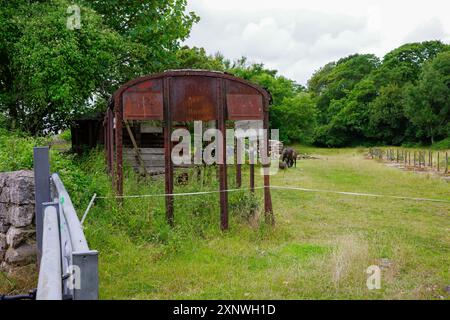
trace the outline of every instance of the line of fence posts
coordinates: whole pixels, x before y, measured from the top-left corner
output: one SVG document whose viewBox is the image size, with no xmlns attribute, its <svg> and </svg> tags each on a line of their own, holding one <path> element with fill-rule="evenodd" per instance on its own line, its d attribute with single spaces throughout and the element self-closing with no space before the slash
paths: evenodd
<svg viewBox="0 0 450 320">
<path fill-rule="evenodd" d="M 372 159 L 384 160 L 399 163 L 403 160 L 403 164 L 405 168 L 411 165 L 411 152 L 412 154 L 412 159 L 413 169 L 417 166 L 420 168 L 424 168 L 428 167 L 432 169 L 435 168 L 437 172 L 447 174 L 449 173 L 449 168 L 448 151 L 444 152 L 437 151 L 435 158 L 432 150 L 424 151 L 425 150 L 412 151 L 405 149 L 401 149 L 397 148 L 395 149 L 387 148 L 384 150 L 380 148 L 369 148 L 369 154 Z M 442 153 L 443 159 L 441 156 Z"/>
</svg>

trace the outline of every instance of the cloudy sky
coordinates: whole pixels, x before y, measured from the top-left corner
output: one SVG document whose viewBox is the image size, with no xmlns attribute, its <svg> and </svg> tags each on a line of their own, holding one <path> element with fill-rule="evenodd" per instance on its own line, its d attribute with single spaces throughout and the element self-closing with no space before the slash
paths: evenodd
<svg viewBox="0 0 450 320">
<path fill-rule="evenodd" d="M 219 51 L 232 60 L 246 55 L 251 62 L 262 62 L 268 67 L 278 69 L 281 74 L 304 84 L 314 71 L 326 63 L 353 53 L 374 53 L 381 57 L 387 52 L 400 45 L 409 42 L 438 39 L 450 44 L 450 0 L 444 0 L 327 0 L 188 0 L 188 10 L 194 11 L 201 17 L 201 21 L 193 28 L 191 36 L 185 43 L 191 46 L 204 47 L 210 55 Z"/>
</svg>

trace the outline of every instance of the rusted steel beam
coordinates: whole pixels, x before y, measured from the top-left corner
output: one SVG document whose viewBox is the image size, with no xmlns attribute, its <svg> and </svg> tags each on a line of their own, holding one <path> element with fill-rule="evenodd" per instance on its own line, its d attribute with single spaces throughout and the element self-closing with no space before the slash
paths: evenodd
<svg viewBox="0 0 450 320">
<path fill-rule="evenodd" d="M 250 149 L 249 158 L 249 174 L 250 190 L 253 194 L 255 191 L 255 161 L 256 163 L 255 154 L 255 150 L 252 148 L 255 147 L 256 149 L 258 148 L 257 141 L 254 146 L 253 146 L 251 142 L 249 142 L 249 151 Z"/>
<path fill-rule="evenodd" d="M 255 178 L 254 176 L 255 168 L 254 164 L 250 163 L 249 165 L 250 181 L 250 190 L 253 194 L 255 191 Z"/>
<path fill-rule="evenodd" d="M 123 195 L 123 137 L 122 128 L 123 116 L 122 101 L 121 96 L 115 96 L 115 132 L 116 170 L 116 195 L 120 196 Z"/>
<path fill-rule="evenodd" d="M 109 172 L 109 159 L 108 140 L 108 113 L 106 112 L 103 122 L 103 139 L 105 156 L 105 160 L 108 170 L 108 174 Z"/>
<path fill-rule="evenodd" d="M 222 137 L 221 141 L 218 141 L 217 148 L 217 159 L 220 159 L 218 167 L 219 167 L 220 200 L 220 224 L 221 230 L 228 230 L 228 204 L 227 181 L 226 149 L 226 136 L 225 113 L 226 99 L 225 94 L 225 87 L 223 79 L 217 79 L 217 90 L 218 94 L 217 103 L 217 129 L 222 133 Z"/>
<path fill-rule="evenodd" d="M 174 226 L 174 218 L 173 209 L 174 200 L 172 195 L 173 193 L 173 164 L 171 158 L 172 144 L 171 140 L 172 124 L 172 118 L 170 104 L 170 90 L 171 78 L 164 78 L 163 87 L 163 94 L 164 134 L 164 152 L 165 174 L 166 212 L 166 217 L 169 225 Z"/>
<path fill-rule="evenodd" d="M 112 179 L 112 184 L 114 190 L 115 188 L 115 178 L 114 171 L 115 173 L 114 166 L 115 163 L 114 158 L 114 151 L 115 147 L 114 138 L 114 115 L 113 111 L 110 109 L 108 110 L 109 116 L 109 120 L 108 124 L 109 130 L 108 134 L 109 146 L 109 159 L 110 175 Z"/>
<path fill-rule="evenodd" d="M 105 136 L 105 146 L 107 163 L 108 173 L 111 174 L 111 162 L 110 151 L 111 147 L 110 140 L 110 110 L 108 107 L 105 118 L 105 125 L 106 129 L 104 134 Z"/>
<path fill-rule="evenodd" d="M 239 189 L 242 185 L 242 167 L 240 163 L 241 159 L 238 159 L 238 155 L 237 148 L 238 147 L 237 138 L 235 138 L 235 148 L 234 153 L 235 151 L 235 156 L 236 174 L 236 185 Z"/>
<path fill-rule="evenodd" d="M 264 117 L 263 121 L 264 135 L 264 141 L 263 139 L 265 145 L 263 149 L 263 157 L 267 157 L 267 164 L 264 164 L 264 170 L 266 171 L 264 175 L 264 195 L 265 215 L 265 219 L 267 223 L 273 224 L 275 223 L 274 218 L 272 204 L 270 189 L 270 179 L 269 172 L 270 168 L 269 147 L 269 138 L 268 134 L 269 126 L 269 112 L 268 108 L 270 104 L 266 98 L 264 101 Z"/>
<path fill-rule="evenodd" d="M 239 189 L 242 185 L 242 168 L 241 164 L 237 164 L 236 167 L 236 185 Z"/>
</svg>

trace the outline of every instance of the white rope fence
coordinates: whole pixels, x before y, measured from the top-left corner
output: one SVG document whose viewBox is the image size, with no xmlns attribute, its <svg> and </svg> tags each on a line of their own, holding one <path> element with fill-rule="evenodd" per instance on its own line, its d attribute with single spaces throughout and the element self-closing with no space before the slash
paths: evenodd
<svg viewBox="0 0 450 320">
<path fill-rule="evenodd" d="M 388 195 L 380 194 L 362 193 L 352 192 L 338 191 L 322 189 L 314 189 L 298 187 L 282 186 L 269 186 L 268 188 L 272 189 L 285 190 L 294 190 L 306 192 L 313 192 L 328 193 L 346 195 L 369 197 L 373 197 L 386 198 L 407 200 L 435 202 L 450 203 L 450 200 L 429 198 L 402 196 Z M 198 195 L 213 194 L 225 192 L 250 191 L 250 188 L 238 188 L 234 189 L 222 190 L 202 191 L 198 192 L 176 193 L 168 194 L 163 193 L 159 194 L 132 195 L 112 196 L 107 197 L 105 196 L 97 196 L 96 199 L 103 199 L 124 198 L 122 199 L 131 198 L 160 197 L 171 196 L 187 196 Z M 262 186 L 260 187 L 256 187 L 253 189 L 258 190 L 263 189 L 266 187 Z"/>
<path fill-rule="evenodd" d="M 315 189 L 298 187 L 284 186 L 269 186 L 270 189 L 281 190 L 293 190 L 306 192 L 325 193 L 366 197 L 386 198 L 402 200 L 423 201 L 429 202 L 450 203 L 450 200 L 418 197 L 400 196 L 379 194 L 363 193 L 339 191 L 322 189 Z M 250 191 L 250 188 L 234 188 L 236 189 L 204 191 L 197 192 L 177 193 L 167 194 L 163 193 L 159 194 L 132 195 L 112 196 L 97 196 L 94 194 L 83 216 L 82 223 L 83 223 L 89 211 L 94 204 L 95 199 L 121 199 L 142 198 L 155 197 L 178 196 L 189 196 L 198 195 L 215 194 L 225 192 Z M 260 190 L 266 188 L 263 186 L 255 187 L 254 190 Z"/>
</svg>

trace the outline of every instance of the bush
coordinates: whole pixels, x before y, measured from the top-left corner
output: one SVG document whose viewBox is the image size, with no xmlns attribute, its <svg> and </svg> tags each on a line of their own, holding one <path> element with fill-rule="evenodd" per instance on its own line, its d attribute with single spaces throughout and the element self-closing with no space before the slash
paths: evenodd
<svg viewBox="0 0 450 320">
<path fill-rule="evenodd" d="M 0 171 L 4 171 L 29 170 L 33 168 L 33 147 L 47 145 L 48 143 L 48 138 L 37 138 L 26 136 L 17 132 L 11 132 L 4 129 L 0 128 Z"/>
<path fill-rule="evenodd" d="M 445 150 L 450 149 L 450 137 L 448 138 L 447 138 L 438 142 L 434 143 L 431 148 L 437 150 Z"/>
<path fill-rule="evenodd" d="M 69 129 L 65 130 L 59 135 L 61 139 L 67 142 L 71 142 L 71 131 L 72 130 Z"/>
</svg>

